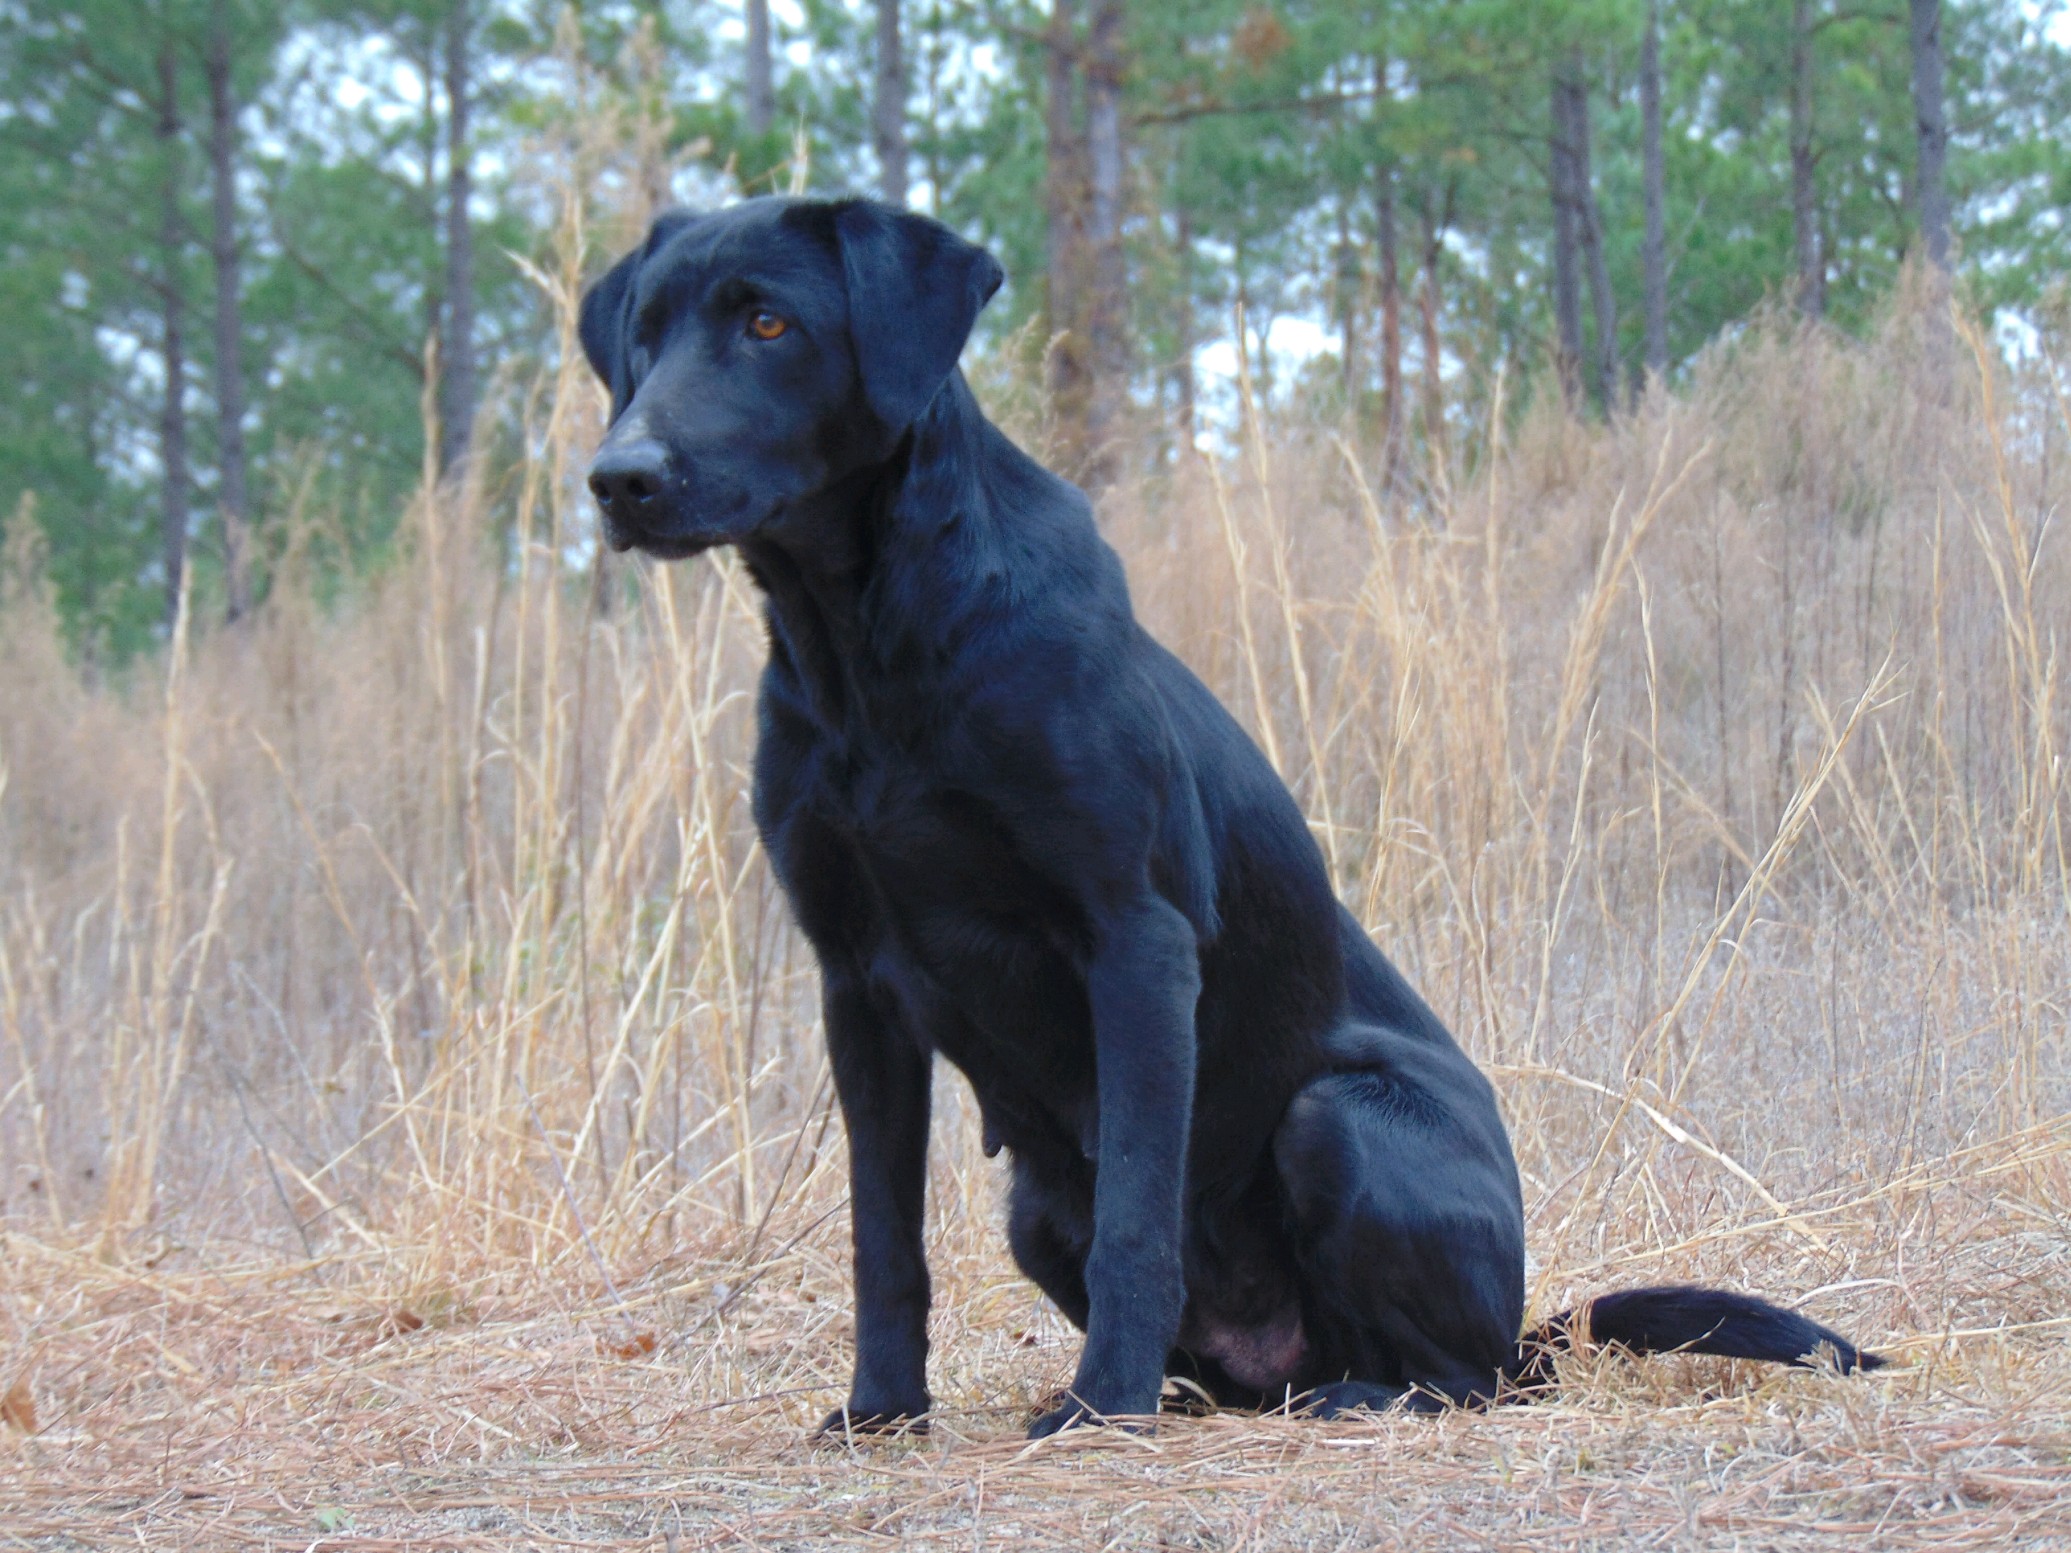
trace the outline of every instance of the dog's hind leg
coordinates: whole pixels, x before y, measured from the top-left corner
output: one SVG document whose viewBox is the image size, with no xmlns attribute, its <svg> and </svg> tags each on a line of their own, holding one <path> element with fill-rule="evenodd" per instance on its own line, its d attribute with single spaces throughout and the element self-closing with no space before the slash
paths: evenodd
<svg viewBox="0 0 2071 1553">
<path fill-rule="evenodd" d="M 1025 1159 L 1017 1159 L 1010 1197 L 1007 1229 L 1010 1247 L 1019 1267 L 1076 1327 L 1084 1330 L 1091 1309 L 1083 1275 L 1093 1230 L 1090 1193 L 1031 1169 Z M 1164 1410 L 1189 1411 L 1206 1402 L 1217 1407 L 1255 1408 L 1279 1401 L 1233 1380 L 1216 1360 L 1176 1347 L 1166 1356 L 1166 1374 L 1181 1381 L 1177 1395 L 1167 1392 Z"/>
<path fill-rule="evenodd" d="M 1425 1406 L 1492 1399 L 1500 1369 L 1515 1354 L 1523 1301 L 1522 1214 L 1506 1139 L 1495 1149 L 1471 1091 L 1429 1081 L 1434 1054 L 1413 1048 L 1405 1060 L 1321 1075 L 1296 1094 L 1274 1138 L 1275 1160 L 1291 1210 L 1311 1352 L 1305 1375 L 1309 1409 L 1327 1415 L 1362 1407 Z"/>
</svg>

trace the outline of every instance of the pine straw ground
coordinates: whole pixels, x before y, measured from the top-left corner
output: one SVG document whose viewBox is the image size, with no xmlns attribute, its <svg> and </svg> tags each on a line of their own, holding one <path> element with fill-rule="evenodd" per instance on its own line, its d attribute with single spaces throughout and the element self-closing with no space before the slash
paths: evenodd
<svg viewBox="0 0 2071 1553">
<path fill-rule="evenodd" d="M 2060 1318 L 2038 1317 L 2025 1330 L 1915 1333 L 1889 1344 L 1904 1367 L 1870 1381 L 1689 1360 L 1575 1363 L 1558 1402 L 1497 1412 L 1321 1424 L 1281 1417 L 1166 1418 L 1152 1439 L 1103 1432 L 1028 1445 L 1021 1431 L 1036 1398 L 1068 1378 L 1075 1344 L 995 1254 L 939 1255 L 936 1382 L 943 1413 L 927 1439 L 816 1441 L 809 1433 L 846 1380 L 845 1278 L 835 1225 L 806 1223 L 793 1246 L 753 1264 L 674 1265 L 593 1304 L 572 1284 L 422 1292 L 410 1304 L 339 1296 L 325 1285 L 371 1271 L 344 1263 L 249 1265 L 191 1274 L 109 1269 L 17 1236 L 8 1241 L 7 1315 L 33 1341 L 38 1434 L 11 1433 L 0 1456 L 0 1546 L 339 1549 L 625 1546 L 756 1549 L 893 1546 L 1073 1549 L 2071 1547 L 2071 1376 Z M 1980 1307 L 1995 1316 L 2063 1308 L 2063 1283 L 2015 1233 L 1972 1243 Z M 1905 1324 L 1911 1302 L 1879 1277 L 1883 1295 L 1844 1301 L 1877 1339 Z M 1965 1192 L 1929 1187 L 1906 1195 L 1920 1214 L 1962 1213 Z M 1796 1288 L 1787 1262 L 1770 1275 L 1776 1287 Z"/>
<path fill-rule="evenodd" d="M 851 1343 L 842 1132 L 830 1109 L 812 974 L 754 846 L 744 795 L 759 632 L 737 567 L 580 571 L 596 399 L 566 335 L 583 246 L 573 206 L 551 271 L 568 368 L 517 399 L 520 452 L 475 488 L 425 492 L 406 518 L 395 562 L 350 598 L 321 605 L 309 580 L 329 519 L 297 507 L 263 615 L 110 682 L 61 650 L 24 522 L 12 523 L 0 599 L 0 1548 L 1010 1547 L 1014 1548 L 2071 1547 L 2071 940 L 2064 642 L 2071 639 L 2071 564 L 2050 523 L 2071 492 L 2071 429 L 2047 371 L 1926 372 L 1911 314 L 1861 344 L 1764 325 L 1610 428 L 1578 428 L 1544 405 L 1474 450 L 1419 447 L 1394 483 L 1335 424 L 1253 422 L 1236 457 L 1187 461 L 1105 505 L 1143 614 L 1245 719 L 1305 805 L 1344 897 L 1499 1083 L 1525 1186 L 1536 1313 L 1636 1281 L 1703 1280 L 1790 1300 L 1899 1361 L 1873 1378 L 1590 1356 L 1550 1404 L 1430 1418 L 1169 1417 L 1152 1437 L 1094 1432 L 1027 1447 L 1024 1421 L 1071 1373 L 1076 1340 L 1009 1267 L 968 1094 L 944 1074 L 930 1186 L 937 1424 L 925 1440 L 815 1441 L 808 1429 L 841 1399 Z"/>
</svg>

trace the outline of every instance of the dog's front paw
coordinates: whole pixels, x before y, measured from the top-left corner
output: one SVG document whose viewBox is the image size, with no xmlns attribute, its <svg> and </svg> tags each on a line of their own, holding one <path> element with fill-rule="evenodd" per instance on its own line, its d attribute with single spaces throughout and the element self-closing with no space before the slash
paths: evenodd
<svg viewBox="0 0 2071 1553">
<path fill-rule="evenodd" d="M 1140 1409 L 1123 1408 L 1105 1409 L 1089 1404 L 1070 1392 L 1061 1392 L 1046 1398 L 1038 1415 L 1030 1425 L 1027 1435 L 1033 1440 L 1046 1438 L 1068 1429 L 1097 1428 L 1115 1428 L 1134 1433 L 1154 1433 L 1156 1404 Z"/>
<path fill-rule="evenodd" d="M 1027 1429 L 1030 1440 L 1043 1439 L 1069 1428 L 1089 1426 L 1101 1422 L 1079 1403 L 1067 1399 L 1062 1405 L 1046 1408 L 1038 1413 Z"/>
<path fill-rule="evenodd" d="M 930 1402 L 924 1397 L 915 1405 L 880 1404 L 872 1405 L 855 1399 L 830 1413 L 815 1433 L 822 1438 L 842 1439 L 862 1435 L 924 1434 L 928 1432 Z"/>
</svg>

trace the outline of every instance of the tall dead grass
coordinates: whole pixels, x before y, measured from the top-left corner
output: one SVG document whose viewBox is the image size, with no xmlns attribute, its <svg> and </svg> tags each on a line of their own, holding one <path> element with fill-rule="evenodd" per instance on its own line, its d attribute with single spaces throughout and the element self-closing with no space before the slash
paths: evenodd
<svg viewBox="0 0 2071 1553">
<path fill-rule="evenodd" d="M 2071 433 L 2048 371 L 1979 354 L 1962 383 L 1925 382 L 1914 314 L 1900 306 L 1867 342 L 1765 324 L 1608 429 L 1578 427 L 1539 402 L 1489 433 L 1493 451 L 1414 492 L 1382 491 L 1355 434 L 1251 413 L 1240 447 L 1114 493 L 1103 512 L 1146 619 L 1248 723 L 1304 803 L 1345 898 L 1499 1082 L 1526 1181 L 1537 1305 L 1639 1278 L 1696 1275 L 1810 1299 L 1820 1316 L 1922 1358 L 1982 1331 L 2051 1329 L 2071 1306 L 2067 713 L 2059 683 L 2071 574 L 2051 520 L 2065 498 Z M 594 560 L 579 474 L 600 410 L 568 334 L 582 242 L 575 211 L 542 282 L 560 304 L 562 369 L 518 396 L 521 457 L 415 500 L 399 562 L 342 605 L 321 608 L 293 552 L 249 630 L 181 633 L 127 688 L 87 683 L 66 659 L 20 523 L 0 605 L 0 1226 L 17 1269 L 56 1256 L 69 1277 L 248 1266 L 421 1312 L 509 1296 L 627 1311 L 670 1291 L 708 1332 L 791 1246 L 840 1243 L 843 1175 L 809 964 L 758 851 L 746 805 L 760 639 L 754 591 L 731 559 L 632 570 Z M 932 1192 L 937 1255 L 976 1269 L 978 1325 L 1018 1322 L 970 1106 L 946 1069 Z M 7 1335 L 24 1357 L 49 1333 L 20 1308 Z M 840 1342 L 814 1317 L 821 1369 L 838 1372 Z"/>
<path fill-rule="evenodd" d="M 1917 393 L 1913 335 L 1902 316 L 1865 345 L 1778 329 L 1756 333 L 1607 432 L 1532 409 L 1446 504 L 1378 500 L 1359 448 L 1333 428 L 1249 426 L 1244 448 L 1117 494 L 1105 515 L 1146 617 L 1252 727 L 1308 809 L 1344 896 L 1483 1060 L 1499 1070 L 1532 1192 L 1543 1277 L 1560 1281 L 1691 1238 L 1778 1219 L 1817 1247 L 1820 1216 L 1958 1151 L 2046 1133 L 2065 1113 L 2066 723 L 2057 681 L 2071 587 L 2049 524 L 2064 487 L 2065 424 L 2042 379 L 1996 365 L 1939 400 Z M 12 1224 L 130 1255 L 139 1244 L 230 1237 L 310 1252 L 349 1245 L 415 1266 L 639 1264 L 695 1236 L 746 1233 L 827 1185 L 829 1130 L 810 969 L 757 851 L 745 803 L 760 641 L 753 590 L 731 561 L 623 572 L 594 562 L 576 472 L 597 431 L 597 400 L 574 354 L 524 402 L 529 456 L 495 479 L 419 495 L 403 559 L 348 605 L 320 610 L 291 567 L 250 633 L 190 633 L 127 691 L 87 685 L 60 652 L 28 545 L 15 543 L 0 626 L 0 1000 L 0 1189 Z M 960 1180 L 986 1173 L 956 1136 L 943 1168 Z"/>
</svg>

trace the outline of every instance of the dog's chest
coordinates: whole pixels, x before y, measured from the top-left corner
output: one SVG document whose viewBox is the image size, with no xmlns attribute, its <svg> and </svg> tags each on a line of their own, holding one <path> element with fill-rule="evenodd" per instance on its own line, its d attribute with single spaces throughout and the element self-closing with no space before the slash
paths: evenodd
<svg viewBox="0 0 2071 1553">
<path fill-rule="evenodd" d="M 1040 890 L 998 810 L 970 785 L 945 775 L 938 765 L 894 747 L 859 742 L 845 746 L 828 743 L 815 763 L 805 802 L 843 838 L 895 912 L 924 908 L 1018 913 L 1029 904 L 1031 885 Z"/>
<path fill-rule="evenodd" d="M 1016 843 L 1005 817 L 981 793 L 943 781 L 894 757 L 833 766 L 817 796 L 868 883 L 867 897 L 885 933 L 946 987 L 1019 985 L 1038 972 L 1038 960 L 1070 960 L 1078 929 L 1076 906 Z"/>
<path fill-rule="evenodd" d="M 834 842 L 817 866 L 846 871 L 841 939 L 854 948 L 880 1002 L 895 1008 L 904 1029 L 947 1057 L 970 1077 L 994 1131 L 1008 1144 L 1023 1143 L 1031 1127 L 1077 1139 L 1090 1120 L 1091 1068 L 1090 1018 L 1084 982 L 1084 928 L 1075 902 L 1017 845 L 1007 820 L 977 785 L 945 780 L 928 764 L 895 751 L 829 746 L 816 750 L 798 805 Z"/>
</svg>

